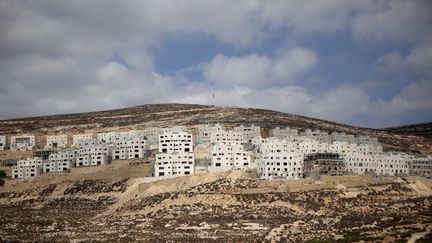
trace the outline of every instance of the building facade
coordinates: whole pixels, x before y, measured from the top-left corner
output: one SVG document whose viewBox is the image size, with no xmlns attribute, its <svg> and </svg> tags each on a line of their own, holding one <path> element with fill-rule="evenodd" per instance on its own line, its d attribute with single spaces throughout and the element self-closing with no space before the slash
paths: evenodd
<svg viewBox="0 0 432 243">
<path fill-rule="evenodd" d="M 20 179 L 22 178 L 35 177 L 41 174 L 42 172 L 42 159 L 38 158 L 26 158 L 28 159 L 18 161 L 16 166 L 12 169 L 12 178 Z"/>
<path fill-rule="evenodd" d="M 260 128 L 261 127 L 253 125 L 249 126 L 245 126 L 241 125 L 242 126 L 234 127 L 234 131 L 237 132 L 242 133 L 243 135 L 243 142 L 246 143 L 251 143 L 253 138 L 257 137 L 261 137 L 261 133 Z"/>
<path fill-rule="evenodd" d="M 36 140 L 34 135 L 22 135 L 20 136 L 12 136 L 11 139 L 10 145 L 10 149 L 14 151 L 29 151 L 34 149 L 35 147 Z"/>
<path fill-rule="evenodd" d="M 50 149 L 67 148 L 68 144 L 68 136 L 66 135 L 48 135 L 47 138 L 47 142 L 45 147 L 46 149 Z"/>
</svg>

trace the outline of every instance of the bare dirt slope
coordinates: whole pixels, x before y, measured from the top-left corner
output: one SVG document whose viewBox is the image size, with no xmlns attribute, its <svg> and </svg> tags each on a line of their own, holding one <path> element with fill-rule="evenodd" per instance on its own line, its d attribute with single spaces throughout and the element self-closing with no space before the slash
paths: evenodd
<svg viewBox="0 0 432 243">
<path fill-rule="evenodd" d="M 385 149 L 427 154 L 432 152 L 432 139 L 409 133 L 402 134 L 381 130 L 355 127 L 317 119 L 283 113 L 269 110 L 232 107 L 221 107 L 187 104 L 151 104 L 121 109 L 75 114 L 35 117 L 0 121 L 0 134 L 12 135 L 13 134 L 30 133 L 37 134 L 42 146 L 46 134 L 66 133 L 71 134 L 85 132 L 96 132 L 117 130 L 140 129 L 153 126 L 164 127 L 179 125 L 184 125 L 188 126 L 206 123 L 220 123 L 230 127 L 242 124 L 254 124 L 266 128 L 272 128 L 278 126 L 287 126 L 300 129 L 319 129 L 331 132 L 335 131 L 356 134 L 363 134 L 378 137 L 383 144 Z"/>
<path fill-rule="evenodd" d="M 252 175 L 241 171 L 235 171 L 176 178 L 148 183 L 143 177 L 127 179 L 100 176 L 93 179 L 70 176 L 75 179 L 49 182 L 44 178 L 38 178 L 31 181 L 24 181 L 20 187 L 9 188 L 0 193 L 0 235 L 3 240 L 22 241 L 78 242 L 83 241 L 132 241 L 161 242 L 165 241 L 200 242 L 245 242 L 258 241 L 321 242 L 325 240 L 333 240 L 335 236 L 344 238 L 343 243 L 362 240 L 391 242 L 426 236 L 432 228 L 432 181 L 419 178 L 391 178 L 380 180 L 365 176 L 350 176 L 334 178 L 324 178 L 320 181 L 262 181 L 254 179 Z"/>
</svg>

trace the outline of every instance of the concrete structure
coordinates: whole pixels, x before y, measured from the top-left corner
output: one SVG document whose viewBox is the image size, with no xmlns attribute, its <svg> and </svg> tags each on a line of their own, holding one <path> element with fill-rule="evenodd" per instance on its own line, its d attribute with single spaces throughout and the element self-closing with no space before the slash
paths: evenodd
<svg viewBox="0 0 432 243">
<path fill-rule="evenodd" d="M 26 158 L 28 159 L 18 161 L 16 166 L 12 169 L 12 178 L 22 178 L 35 177 L 42 173 L 42 159 L 38 158 Z"/>
<path fill-rule="evenodd" d="M 147 141 L 144 137 L 142 138 L 135 137 L 135 138 L 128 139 L 123 141 L 116 142 L 112 150 L 112 159 L 127 159 L 140 158 L 140 159 L 144 158 L 148 150 L 148 146 Z"/>
<path fill-rule="evenodd" d="M 339 133 L 337 132 L 333 132 L 331 135 L 331 141 L 335 141 L 351 143 L 355 143 L 356 141 L 354 135 L 350 134 L 347 134 L 343 132 Z"/>
<path fill-rule="evenodd" d="M 147 138 L 147 142 L 149 146 L 156 145 L 158 145 L 159 137 L 159 136 L 161 133 L 161 129 L 156 127 L 151 127 L 143 130 L 143 135 Z"/>
<path fill-rule="evenodd" d="M 424 177 L 428 178 L 432 178 L 432 156 L 430 155 L 426 157 L 413 158 L 410 162 L 409 160 L 409 174 L 411 175 L 415 175 Z"/>
<path fill-rule="evenodd" d="M 79 149 L 74 153 L 77 153 L 76 160 L 76 165 L 77 167 L 86 166 L 93 166 L 102 165 L 106 164 L 110 160 L 112 152 L 112 145 L 99 144 L 97 145 L 85 147 Z"/>
<path fill-rule="evenodd" d="M 180 131 L 178 132 L 172 132 L 164 133 L 159 136 L 159 152 L 156 156 L 155 167 L 155 171 L 154 175 L 158 177 L 166 177 L 186 175 L 195 175 L 195 160 L 193 150 L 193 136 L 186 132 Z"/>
<path fill-rule="evenodd" d="M 297 129 L 292 129 L 288 127 L 283 128 L 275 127 L 276 128 L 271 129 L 269 133 L 270 137 L 274 137 L 279 139 L 281 140 L 292 137 L 297 137 L 299 136 L 298 131 Z"/>
<path fill-rule="evenodd" d="M 187 132 L 187 128 L 184 126 L 173 126 L 175 127 L 160 128 L 160 134 L 169 133 L 186 132 Z"/>
<path fill-rule="evenodd" d="M 222 130 L 220 131 L 212 132 L 210 135 L 210 139 L 211 143 L 215 143 L 214 144 L 219 142 L 228 143 L 234 143 L 243 144 L 244 142 L 243 132 L 242 134 L 241 132 L 227 131 Z"/>
<path fill-rule="evenodd" d="M 56 153 L 55 152 L 55 151 L 51 149 L 40 149 L 33 151 L 33 157 L 38 157 L 42 159 L 43 160 L 48 160 L 50 154 Z"/>
<path fill-rule="evenodd" d="M 253 138 L 258 137 L 262 136 L 261 135 L 260 127 L 258 126 L 253 125 L 249 126 L 245 126 L 241 125 L 242 126 L 234 127 L 234 131 L 237 132 L 242 133 L 243 135 L 244 144 L 245 143 L 251 143 Z"/>
<path fill-rule="evenodd" d="M 364 144 L 379 145 L 378 139 L 376 137 L 372 137 L 360 135 L 361 136 L 356 136 L 355 138 L 355 142 L 359 144 Z"/>
<path fill-rule="evenodd" d="M 72 145 L 74 146 L 78 146 L 80 142 L 85 141 L 93 140 L 94 138 L 93 134 L 91 133 L 86 133 L 84 134 L 77 134 L 73 135 L 72 141 Z"/>
<path fill-rule="evenodd" d="M 160 153 L 156 155 L 155 168 L 155 177 L 167 177 L 187 175 L 195 175 L 195 163 L 194 154 L 189 152 L 175 152 L 173 153 Z"/>
<path fill-rule="evenodd" d="M 303 169 L 304 177 L 315 179 L 319 179 L 321 175 L 339 176 L 344 175 L 345 171 L 345 165 L 344 161 L 340 155 L 336 153 L 312 153 L 304 155 Z"/>
<path fill-rule="evenodd" d="M 66 135 L 48 135 L 47 138 L 47 142 L 45 148 L 47 149 L 51 149 L 66 148 L 68 145 L 68 136 Z"/>
<path fill-rule="evenodd" d="M 248 152 L 244 151 L 243 145 L 236 143 L 223 143 L 219 142 L 214 145 L 211 154 L 211 164 L 208 169 L 210 171 L 227 170 L 242 169 L 254 167 L 251 160 L 251 156 Z"/>
<path fill-rule="evenodd" d="M 331 143 L 331 137 L 328 133 L 328 132 L 317 130 L 312 130 L 308 129 L 301 133 L 300 132 L 300 136 L 303 136 L 307 138 L 315 140 L 322 143 Z"/>
<path fill-rule="evenodd" d="M 55 153 L 50 155 L 47 162 L 43 162 L 43 173 L 54 172 L 59 172 L 66 171 L 76 166 L 76 161 L 77 153 L 73 151 L 63 151 L 65 152 L 61 152 Z"/>
<path fill-rule="evenodd" d="M 265 152 L 259 159 L 257 165 L 257 170 L 258 176 L 262 179 L 298 179 L 303 178 L 303 156 L 298 153 L 276 152 L 269 153 Z"/>
<path fill-rule="evenodd" d="M 0 150 L 5 150 L 6 146 L 6 136 L 0 136 Z"/>
<path fill-rule="evenodd" d="M 186 132 L 167 132 L 169 133 L 164 133 L 159 136 L 159 152 L 162 153 L 189 152 L 193 152 L 193 139 L 192 135 Z"/>
<path fill-rule="evenodd" d="M 33 135 L 22 135 L 20 136 L 12 136 L 11 139 L 10 145 L 10 149 L 14 151 L 26 151 L 33 150 L 35 146 L 35 136 Z"/>
<path fill-rule="evenodd" d="M 408 175 L 410 171 L 409 168 L 409 163 L 414 157 L 407 154 L 401 153 L 387 153 L 373 154 L 353 153 L 345 156 L 345 160 L 347 171 L 351 172 L 355 174 L 362 174 L 371 173 L 376 175 L 389 176 L 404 175 Z"/>
<path fill-rule="evenodd" d="M 219 124 L 214 124 L 216 125 L 199 125 L 197 128 L 198 132 L 197 130 L 196 142 L 197 144 L 210 143 L 211 141 L 211 135 L 212 133 L 216 133 L 224 130 L 223 126 Z"/>
</svg>

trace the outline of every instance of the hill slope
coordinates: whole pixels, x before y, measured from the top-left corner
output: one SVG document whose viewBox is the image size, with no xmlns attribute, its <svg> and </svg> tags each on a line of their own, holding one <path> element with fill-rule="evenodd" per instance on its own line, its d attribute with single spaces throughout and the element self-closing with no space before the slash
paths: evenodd
<svg viewBox="0 0 432 243">
<path fill-rule="evenodd" d="M 219 107 L 203 105 L 185 104 L 150 104 L 126 108 L 106 111 L 61 115 L 33 117 L 0 121 L 0 134 L 12 135 L 10 134 L 32 133 L 40 136 L 49 134 L 64 133 L 74 134 L 87 131 L 96 132 L 115 130 L 140 129 L 153 126 L 164 127 L 179 125 L 193 125 L 207 123 L 220 123 L 230 127 L 242 124 L 254 124 L 266 128 L 272 128 L 278 126 L 287 126 L 299 129 L 319 129 L 331 132 L 333 131 L 368 135 L 377 137 L 386 150 L 395 150 L 418 153 L 432 153 L 432 139 L 406 133 L 402 135 L 390 131 L 355 127 L 317 119 L 294 115 L 270 110 L 232 107 Z"/>
</svg>

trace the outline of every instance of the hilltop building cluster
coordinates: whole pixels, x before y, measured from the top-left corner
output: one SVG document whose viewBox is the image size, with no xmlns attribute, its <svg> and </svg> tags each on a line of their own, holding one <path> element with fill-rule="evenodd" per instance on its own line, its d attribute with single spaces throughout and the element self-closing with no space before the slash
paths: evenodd
<svg viewBox="0 0 432 243">
<path fill-rule="evenodd" d="M 42 173 L 69 171 L 70 168 L 103 165 L 113 160 L 142 159 L 148 156 L 150 150 L 156 150 L 153 176 L 163 178 L 178 176 L 195 175 L 197 166 L 194 151 L 194 146 L 210 145 L 210 149 L 204 163 L 205 170 L 209 172 L 231 170 L 256 170 L 258 177 L 262 179 L 287 179 L 318 178 L 322 175 L 369 174 L 380 176 L 394 176 L 415 175 L 432 177 L 432 156 L 421 157 L 399 152 L 384 152 L 377 138 L 336 132 L 330 133 L 318 130 L 308 130 L 301 131 L 287 127 L 271 129 L 267 137 L 263 137 L 259 126 L 239 126 L 227 131 L 221 124 L 199 125 L 189 129 L 183 126 L 164 128 L 151 128 L 121 132 L 92 133 L 76 134 L 71 137 L 67 135 L 47 135 L 44 153 L 38 152 L 39 156 L 18 161 L 12 172 L 12 178 L 21 178 L 37 176 Z M 26 135 L 10 137 L 9 149 L 17 151 L 35 150 L 35 135 Z M 6 136 L 0 136 L 0 150 L 7 149 Z"/>
</svg>

